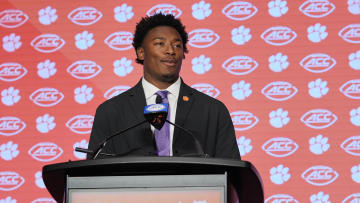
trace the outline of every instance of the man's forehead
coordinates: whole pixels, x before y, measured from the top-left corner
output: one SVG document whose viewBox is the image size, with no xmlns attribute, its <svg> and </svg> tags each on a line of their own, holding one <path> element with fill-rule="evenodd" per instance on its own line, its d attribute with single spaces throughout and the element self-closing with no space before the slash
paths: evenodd
<svg viewBox="0 0 360 203">
<path fill-rule="evenodd" d="M 181 41 L 181 37 L 177 30 L 174 28 L 170 26 L 158 26 L 149 30 L 145 37 L 145 38 L 149 37 L 152 39 L 150 40 L 159 39 L 168 39 L 169 37 L 168 33 L 173 35 L 171 37 Z"/>
</svg>

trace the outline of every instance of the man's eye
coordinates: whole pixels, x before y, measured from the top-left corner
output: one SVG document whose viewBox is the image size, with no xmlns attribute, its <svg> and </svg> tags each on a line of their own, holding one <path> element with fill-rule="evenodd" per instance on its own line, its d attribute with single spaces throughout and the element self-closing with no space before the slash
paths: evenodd
<svg viewBox="0 0 360 203">
<path fill-rule="evenodd" d="M 155 45 L 163 45 L 165 43 L 161 42 L 156 42 Z"/>
</svg>

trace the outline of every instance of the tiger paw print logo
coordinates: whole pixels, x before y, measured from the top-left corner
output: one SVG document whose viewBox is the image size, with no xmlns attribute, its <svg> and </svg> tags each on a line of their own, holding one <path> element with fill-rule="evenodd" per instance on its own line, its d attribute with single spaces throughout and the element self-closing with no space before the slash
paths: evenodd
<svg viewBox="0 0 360 203">
<path fill-rule="evenodd" d="M 0 156 L 3 160 L 8 161 L 10 161 L 17 157 L 19 155 L 18 144 L 14 143 L 11 141 L 8 142 L 0 145 Z"/>
</svg>

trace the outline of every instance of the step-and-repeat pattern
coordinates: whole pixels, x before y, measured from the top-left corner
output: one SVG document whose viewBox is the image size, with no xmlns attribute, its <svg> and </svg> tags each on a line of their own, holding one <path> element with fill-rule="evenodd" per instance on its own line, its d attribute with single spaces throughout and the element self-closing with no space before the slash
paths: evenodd
<svg viewBox="0 0 360 203">
<path fill-rule="evenodd" d="M 86 0 L 69 1 L 27 0 L 1 0 L 0 5 L 0 98 L 0 203 L 27 202 L 55 202 L 45 189 L 41 173 L 42 166 L 53 163 L 84 159 L 85 155 L 74 151 L 75 147 L 87 147 L 95 110 L 100 103 L 126 90 L 138 82 L 142 74 L 142 67 L 134 62 L 135 54 L 131 44 L 136 23 L 141 17 L 159 12 L 170 13 L 181 19 L 189 34 L 189 53 L 183 63 L 182 74 L 184 81 L 196 89 L 224 102 L 231 113 L 242 158 L 251 162 L 258 168 L 263 180 L 266 202 L 304 202 L 321 203 L 338 202 L 347 203 L 360 201 L 360 0 L 258 0 L 254 1 L 216 0 L 171 1 L 159 0 L 146 1 Z"/>
</svg>

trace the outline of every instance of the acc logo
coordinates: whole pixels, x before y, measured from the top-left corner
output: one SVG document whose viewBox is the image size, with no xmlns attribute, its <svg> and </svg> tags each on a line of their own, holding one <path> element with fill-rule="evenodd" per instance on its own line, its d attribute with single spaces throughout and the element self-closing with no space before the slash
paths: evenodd
<svg viewBox="0 0 360 203">
<path fill-rule="evenodd" d="M 44 107 L 50 107 L 55 105 L 59 103 L 64 97 L 63 93 L 59 92 L 57 89 L 53 88 L 41 88 L 37 90 L 30 95 L 30 100 L 32 100 L 36 105 Z"/>
<path fill-rule="evenodd" d="M 298 149 L 298 145 L 292 140 L 288 138 L 282 137 L 277 137 L 269 140 L 262 146 L 262 149 L 268 154 L 275 157 L 284 157 L 288 156 L 292 154 Z"/>
<path fill-rule="evenodd" d="M 238 2 L 233 2 L 229 4 L 223 8 L 222 13 L 227 17 L 233 20 L 242 21 L 240 20 L 245 20 L 250 18 L 256 14 L 258 9 L 255 6 L 248 2 L 242 1 L 236 1 Z"/>
<path fill-rule="evenodd" d="M 106 38 L 104 42 L 111 48 L 118 51 L 127 50 L 131 48 L 132 48 L 132 46 L 133 34 L 129 32 L 123 31 L 119 31 L 121 32 L 116 32 L 110 35 Z"/>
<path fill-rule="evenodd" d="M 55 203 L 57 202 L 53 199 L 49 198 L 39 198 L 35 200 L 30 203 Z"/>
<path fill-rule="evenodd" d="M 351 80 L 347 82 L 340 87 L 340 92 L 341 92 L 346 96 L 352 99 L 360 99 L 360 79 L 354 79 L 356 80 Z"/>
<path fill-rule="evenodd" d="M 301 60 L 300 65 L 306 70 L 310 72 L 317 73 L 322 73 L 327 71 L 334 67 L 336 64 L 336 60 L 328 55 L 327 54 L 315 53 L 305 57 L 305 58 Z"/>
<path fill-rule="evenodd" d="M 154 104 L 152 105 L 146 106 L 145 109 L 146 112 L 158 112 L 163 110 L 167 111 L 167 105 L 169 104 Z"/>
<path fill-rule="evenodd" d="M 20 26 L 26 22 L 29 18 L 23 11 L 15 9 L 8 9 L 1 12 L 0 13 L 0 25 L 6 28 L 15 28 Z"/>
<path fill-rule="evenodd" d="M 307 16 L 310 17 L 315 18 L 319 18 L 324 17 L 328 15 L 335 9 L 335 5 L 330 2 L 327 0 L 309 0 L 305 2 L 299 7 L 299 10 Z"/>
<path fill-rule="evenodd" d="M 14 190 L 18 188 L 25 183 L 25 179 L 17 173 L 15 172 L 6 171 L 2 171 L 1 173 L 0 171 L 0 190 L 5 191 L 9 191 Z"/>
<path fill-rule="evenodd" d="M 0 80 L 6 81 L 9 82 L 18 80 L 23 77 L 27 73 L 27 69 L 21 65 L 17 63 L 14 63 L 10 62 L 8 63 L 4 63 L 0 65 Z"/>
<path fill-rule="evenodd" d="M 341 38 L 346 41 L 350 43 L 360 43 L 360 24 L 352 24 L 345 27 L 338 33 Z"/>
<path fill-rule="evenodd" d="M 337 116 L 328 110 L 320 109 L 313 109 L 315 110 L 310 110 L 310 111 L 306 113 L 301 117 L 301 121 L 307 126 L 314 129 L 321 129 L 326 128 L 330 126 L 337 121 Z"/>
<path fill-rule="evenodd" d="M 102 69 L 101 67 L 94 62 L 89 60 L 81 60 L 74 63 L 67 68 L 67 72 L 72 76 L 78 79 L 89 79 L 94 77 L 100 73 Z"/>
<path fill-rule="evenodd" d="M 171 14 L 176 18 L 178 18 L 182 13 L 182 11 L 175 6 L 171 4 L 159 4 L 154 6 L 149 10 L 148 10 L 146 14 L 149 16 L 151 16 L 157 13 L 170 14 Z"/>
<path fill-rule="evenodd" d="M 258 67 L 258 63 L 250 57 L 246 56 L 235 56 L 226 60 L 222 65 L 223 68 L 231 74 L 236 75 L 245 75 L 253 71 Z"/>
<path fill-rule="evenodd" d="M 66 124 L 67 127 L 73 132 L 80 134 L 87 134 L 91 132 L 91 130 L 93 123 L 94 117 L 90 115 L 77 115 L 70 119 Z"/>
<path fill-rule="evenodd" d="M 302 178 L 307 182 L 313 185 L 320 186 L 328 185 L 329 184 L 333 182 L 338 177 L 338 173 L 334 170 L 331 168 L 327 166 L 313 166 L 301 174 Z"/>
<path fill-rule="evenodd" d="M 265 86 L 262 90 L 262 94 L 263 94 L 268 98 L 275 101 L 284 101 L 289 99 L 294 96 L 297 92 L 298 91 L 296 87 L 291 84 L 292 83 L 281 81 L 275 81 Z"/>
<path fill-rule="evenodd" d="M 216 98 L 218 95 L 219 97 L 220 91 L 212 85 L 210 84 L 202 83 L 198 83 L 200 84 L 196 84 L 192 85 L 192 89 L 193 88 L 197 90 L 214 98 Z"/>
<path fill-rule="evenodd" d="M 189 33 L 189 44 L 194 47 L 200 48 L 204 48 L 209 47 L 215 44 L 220 38 L 220 36 L 213 31 L 209 29 L 195 29 Z"/>
<path fill-rule="evenodd" d="M 351 195 L 350 195 L 343 200 L 342 203 L 355 203 L 360 202 L 360 193 L 355 193 Z"/>
<path fill-rule="evenodd" d="M 128 90 L 129 88 L 130 90 L 130 86 L 126 86 L 118 85 L 120 86 L 115 86 L 111 88 L 105 92 L 104 97 L 105 99 L 109 99 L 118 95 Z"/>
<path fill-rule="evenodd" d="M 288 44 L 294 40 L 297 36 L 297 35 L 294 31 L 287 27 L 283 26 L 279 26 L 275 27 L 272 27 L 268 29 L 263 33 L 262 32 L 261 38 L 267 43 L 272 45 L 279 46 Z"/>
<path fill-rule="evenodd" d="M 55 144 L 50 142 L 41 142 L 43 143 L 39 143 L 30 148 L 30 149 L 28 152 L 30 156 L 39 161 L 43 162 L 47 162 L 52 161 L 58 158 L 63 152 L 63 150 Z"/>
<path fill-rule="evenodd" d="M 21 132 L 26 126 L 26 125 L 23 121 L 16 117 L 12 117 L 8 116 L 9 117 L 1 117 L 0 120 L 0 135 L 9 136 L 15 135 Z"/>
<path fill-rule="evenodd" d="M 65 45 L 65 41 L 57 35 L 55 34 L 45 34 L 38 36 L 32 40 L 30 44 L 38 51 L 44 53 L 49 53 L 54 52 L 58 50 L 63 46 Z"/>
<path fill-rule="evenodd" d="M 250 129 L 256 125 L 258 123 L 259 119 L 251 113 L 246 111 L 235 111 L 237 112 L 232 112 L 230 115 L 232 119 L 232 120 L 235 130 L 240 131 L 242 131 Z"/>
<path fill-rule="evenodd" d="M 289 195 L 285 194 L 276 194 L 271 196 L 265 200 L 265 203 L 283 203 L 281 202 L 288 203 L 298 203 L 300 202 L 293 197 Z"/>
<path fill-rule="evenodd" d="M 91 7 L 79 7 L 70 12 L 67 17 L 74 23 L 78 25 L 87 26 L 96 23 L 102 17 L 102 13 L 95 8 Z"/>
<path fill-rule="evenodd" d="M 351 155 L 360 156 L 360 136 L 353 136 L 347 139 L 341 144 L 341 148 Z"/>
</svg>

